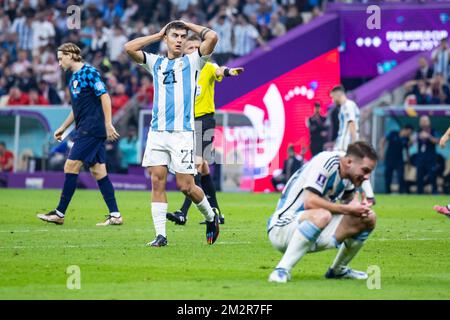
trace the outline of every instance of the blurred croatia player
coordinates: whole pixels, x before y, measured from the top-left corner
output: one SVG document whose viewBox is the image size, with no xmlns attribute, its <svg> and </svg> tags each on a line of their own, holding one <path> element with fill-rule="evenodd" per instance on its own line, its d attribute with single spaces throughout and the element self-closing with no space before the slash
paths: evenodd
<svg viewBox="0 0 450 320">
<path fill-rule="evenodd" d="M 438 205 L 434 206 L 434 210 L 441 214 L 445 215 L 450 218 L 450 204 L 449 202 L 446 206 L 442 206 Z M 439 144 L 441 148 L 445 148 L 447 142 L 450 138 L 450 127 L 449 127 L 439 141 Z"/>
<path fill-rule="evenodd" d="M 152 199 L 151 210 L 156 233 L 156 237 L 148 246 L 159 247 L 167 245 L 166 226 L 167 203 L 166 188 L 168 169 L 175 173 L 178 188 L 195 203 L 200 212 L 204 215 L 206 222 L 206 236 L 208 244 L 214 244 L 219 234 L 219 215 L 214 212 L 201 188 L 195 185 L 194 176 L 197 172 L 194 161 L 195 152 L 194 119 L 194 102 L 198 76 L 211 54 L 218 40 L 217 34 L 208 28 L 181 21 L 173 21 L 165 26 L 160 32 L 153 35 L 137 38 L 125 44 L 125 50 L 133 60 L 144 67 L 154 78 L 155 90 L 152 114 L 152 118 L 142 165 L 148 168 L 152 181 Z M 200 35 L 202 42 L 199 49 L 187 55 L 183 55 L 183 48 L 190 30 Z M 166 43 L 168 52 L 166 56 L 158 56 L 141 50 L 148 45 L 162 40 Z"/>
<path fill-rule="evenodd" d="M 339 119 L 339 126 L 338 135 L 334 147 L 334 151 L 340 151 L 345 152 L 349 144 L 359 140 L 359 132 L 360 112 L 358 107 L 355 102 L 347 98 L 344 87 L 340 85 L 337 85 L 331 91 L 331 96 L 335 104 L 340 106 Z M 374 205 L 375 203 L 374 193 L 371 185 L 370 180 L 365 180 L 361 187 L 364 192 L 365 200 L 369 205 Z"/>
<path fill-rule="evenodd" d="M 224 223 L 224 217 L 220 210 L 216 195 L 216 191 L 210 174 L 208 162 L 212 164 L 214 153 L 212 147 L 214 136 L 215 123 L 214 114 L 215 110 L 214 95 L 215 81 L 221 82 L 224 76 L 236 76 L 243 72 L 244 68 L 230 68 L 207 62 L 200 73 L 196 92 L 195 107 L 195 122 L 196 148 L 197 152 L 196 163 L 197 170 L 200 174 L 195 177 L 196 182 L 204 191 L 213 209 L 218 211 L 220 224 Z M 187 196 L 181 208 L 174 213 L 167 213 L 167 218 L 179 225 L 185 225 L 187 218 L 187 214 L 192 202 Z M 184 54 L 190 54 L 197 50 L 201 44 L 201 40 L 198 35 L 194 34 L 187 39 L 184 50 Z"/>
<path fill-rule="evenodd" d="M 65 180 L 59 203 L 56 209 L 44 214 L 36 215 L 42 220 L 61 225 L 64 221 L 66 210 L 76 189 L 78 175 L 83 163 L 88 166 L 92 175 L 96 180 L 110 213 L 105 221 L 96 226 L 119 225 L 123 223 L 122 218 L 117 206 L 113 186 L 107 174 L 105 162 L 106 155 L 105 148 L 105 140 L 108 139 L 113 141 L 118 139 L 119 135 L 112 124 L 111 113 L 111 100 L 104 83 L 98 71 L 93 67 L 83 61 L 80 48 L 72 43 L 65 43 L 58 48 L 57 53 L 59 64 L 65 71 L 69 71 L 73 73 L 69 83 L 69 89 L 71 96 L 72 110 L 62 125 L 53 133 L 56 140 L 61 141 L 64 133 L 75 120 L 75 130 L 74 143 L 64 167 Z"/>
<path fill-rule="evenodd" d="M 321 152 L 294 174 L 289 180 L 281 196 L 275 212 L 268 221 L 268 236 L 273 246 L 284 254 L 281 260 L 269 277 L 270 282 L 284 283 L 290 280 L 292 268 L 305 254 L 333 248 L 339 248 L 337 256 L 324 276 L 328 278 L 367 279 L 367 274 L 360 271 L 352 270 L 348 265 L 362 247 L 368 237 L 375 227 L 376 219 L 375 213 L 366 205 L 353 200 L 356 188 L 369 178 L 376 165 L 377 155 L 372 146 L 361 140 L 348 146 L 346 153 L 339 151 Z"/>
</svg>

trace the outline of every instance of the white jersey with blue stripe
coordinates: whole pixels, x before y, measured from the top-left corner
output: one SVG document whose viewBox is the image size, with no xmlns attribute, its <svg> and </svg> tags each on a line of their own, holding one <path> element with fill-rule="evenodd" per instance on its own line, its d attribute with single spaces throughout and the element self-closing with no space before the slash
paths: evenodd
<svg viewBox="0 0 450 320">
<path fill-rule="evenodd" d="M 342 151 L 346 152 L 346 150 L 349 144 L 353 143 L 350 130 L 349 129 L 349 124 L 351 121 L 354 122 L 356 131 L 356 139 L 359 140 L 359 129 L 360 115 L 360 111 L 358 107 L 354 101 L 347 99 L 345 103 L 341 106 L 339 114 L 339 130 L 334 149 L 336 151 Z"/>
<path fill-rule="evenodd" d="M 194 116 L 195 94 L 199 73 L 209 58 L 209 55 L 205 56 L 201 56 L 198 50 L 190 54 L 174 59 L 170 59 L 166 57 L 144 52 L 144 62 L 142 66 L 153 75 L 154 89 L 154 94 L 152 116 L 150 130 L 155 131 L 194 131 Z"/>
<path fill-rule="evenodd" d="M 270 220 L 268 229 L 275 225 L 282 226 L 291 222 L 299 212 L 304 211 L 304 202 L 305 190 L 307 189 L 319 194 L 325 199 L 331 202 L 335 202 L 341 199 L 344 193 L 353 191 L 355 188 L 350 180 L 341 178 L 339 172 L 340 158 L 345 156 L 345 152 L 335 151 L 330 152 L 326 151 L 318 154 L 293 174 L 287 183 L 278 202 L 276 210 L 273 216 L 275 218 Z"/>
</svg>

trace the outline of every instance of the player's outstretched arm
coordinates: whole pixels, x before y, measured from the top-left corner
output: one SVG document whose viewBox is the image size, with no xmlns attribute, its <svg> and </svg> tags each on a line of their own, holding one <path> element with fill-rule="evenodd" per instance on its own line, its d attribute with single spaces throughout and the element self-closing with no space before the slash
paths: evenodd
<svg viewBox="0 0 450 320">
<path fill-rule="evenodd" d="M 72 110 L 70 113 L 63 123 L 54 133 L 54 137 L 57 141 L 61 141 L 62 139 L 62 135 L 63 135 L 65 130 L 74 122 L 74 114 Z"/>
<path fill-rule="evenodd" d="M 125 44 L 124 48 L 126 52 L 131 58 L 133 60 L 137 63 L 142 64 L 144 61 L 144 54 L 141 49 L 145 47 L 152 43 L 160 41 L 163 39 L 167 25 L 160 30 L 162 31 L 155 34 L 148 36 L 140 37 L 130 41 Z"/>
<path fill-rule="evenodd" d="M 440 139 L 439 144 L 441 148 L 445 148 L 445 146 L 447 142 L 450 137 L 450 127 L 449 127 L 442 137 Z"/>
<path fill-rule="evenodd" d="M 229 68 L 225 66 L 220 66 L 222 67 L 217 68 L 215 72 L 216 76 L 226 76 L 224 77 L 233 76 L 237 76 L 243 72 L 244 70 L 245 69 L 241 67 L 235 68 Z"/>
<path fill-rule="evenodd" d="M 111 100 L 109 94 L 105 93 L 100 96 L 103 111 L 105 120 L 105 127 L 108 141 L 109 140 L 114 141 L 118 139 L 120 135 L 119 135 L 112 124 L 112 115 Z"/>
<path fill-rule="evenodd" d="M 201 55 L 208 55 L 212 53 L 216 45 L 218 40 L 218 36 L 216 32 L 206 27 L 183 21 L 182 21 L 188 28 L 190 30 L 194 32 L 199 34 L 202 40 L 199 50 Z"/>
</svg>

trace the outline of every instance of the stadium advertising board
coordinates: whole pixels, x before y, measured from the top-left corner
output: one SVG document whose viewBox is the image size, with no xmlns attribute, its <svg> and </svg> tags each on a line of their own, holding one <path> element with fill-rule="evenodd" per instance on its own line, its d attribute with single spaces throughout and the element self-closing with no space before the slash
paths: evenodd
<svg viewBox="0 0 450 320">
<path fill-rule="evenodd" d="M 339 83 L 339 55 L 338 50 L 334 49 L 277 77 L 246 94 L 223 106 L 220 110 L 225 111 L 243 112 L 250 120 L 255 129 L 256 139 L 253 174 L 254 182 L 254 191 L 261 192 L 272 190 L 271 179 L 272 173 L 283 166 L 283 162 L 287 156 L 287 147 L 294 143 L 296 152 L 300 152 L 301 148 L 309 146 L 309 134 L 306 124 L 306 119 L 313 113 L 313 105 L 314 101 L 321 101 L 324 113 L 330 100 L 329 93 L 331 87 Z M 239 135 L 224 135 L 228 140 Z M 308 150 L 305 158 L 309 158 L 310 154 Z"/>
<path fill-rule="evenodd" d="M 373 77 L 387 72 L 403 61 L 418 53 L 432 50 L 439 46 L 439 41 L 450 33 L 450 8 L 427 8 L 423 6 L 402 9 L 381 7 L 380 16 L 380 29 L 369 29 L 366 24 L 370 14 L 366 13 L 366 6 L 363 6 L 340 11 L 341 25 L 341 77 Z"/>
</svg>

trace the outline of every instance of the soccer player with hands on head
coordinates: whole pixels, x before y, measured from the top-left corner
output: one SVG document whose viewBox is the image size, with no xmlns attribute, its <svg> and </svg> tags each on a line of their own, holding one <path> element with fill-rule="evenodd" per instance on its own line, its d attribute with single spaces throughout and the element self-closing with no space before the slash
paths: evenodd
<svg viewBox="0 0 450 320">
<path fill-rule="evenodd" d="M 207 62 L 200 73 L 196 92 L 195 105 L 195 115 L 196 157 L 196 166 L 199 174 L 195 176 L 195 181 L 204 191 L 213 209 L 219 211 L 219 220 L 220 224 L 224 224 L 225 220 L 218 203 L 215 187 L 209 171 L 209 163 L 214 163 L 214 153 L 213 149 L 214 131 L 216 123 L 214 118 L 215 108 L 214 97 L 215 83 L 222 81 L 223 77 L 237 76 L 243 72 L 245 68 L 230 68 Z M 186 197 L 181 208 L 173 213 L 167 212 L 167 219 L 174 222 L 178 225 L 185 225 L 187 221 L 187 214 L 192 202 L 189 197 Z M 184 54 L 191 54 L 199 48 L 201 44 L 201 40 L 199 36 L 195 34 L 187 39 L 184 49 Z"/>
<path fill-rule="evenodd" d="M 197 186 L 194 181 L 194 176 L 197 172 L 194 161 L 195 154 L 194 115 L 194 105 L 198 76 L 208 60 L 218 40 L 217 34 L 211 29 L 191 23 L 178 20 L 169 23 L 158 33 L 148 36 L 140 37 L 128 42 L 124 46 L 127 53 L 134 61 L 143 67 L 153 76 L 155 89 L 152 114 L 152 118 L 142 165 L 147 168 L 151 177 L 152 189 L 151 210 L 156 234 L 156 238 L 147 245 L 154 247 L 167 246 L 166 223 L 167 205 L 166 186 L 168 170 L 175 173 L 177 186 L 195 204 L 206 220 L 206 238 L 208 244 L 214 244 L 219 234 L 219 214 L 213 210 L 202 189 Z M 199 34 L 201 41 L 199 48 L 190 54 L 183 55 L 183 50 L 189 31 Z M 145 52 L 141 49 L 156 41 L 164 41 L 167 46 L 167 55 L 161 56 Z"/>
</svg>

